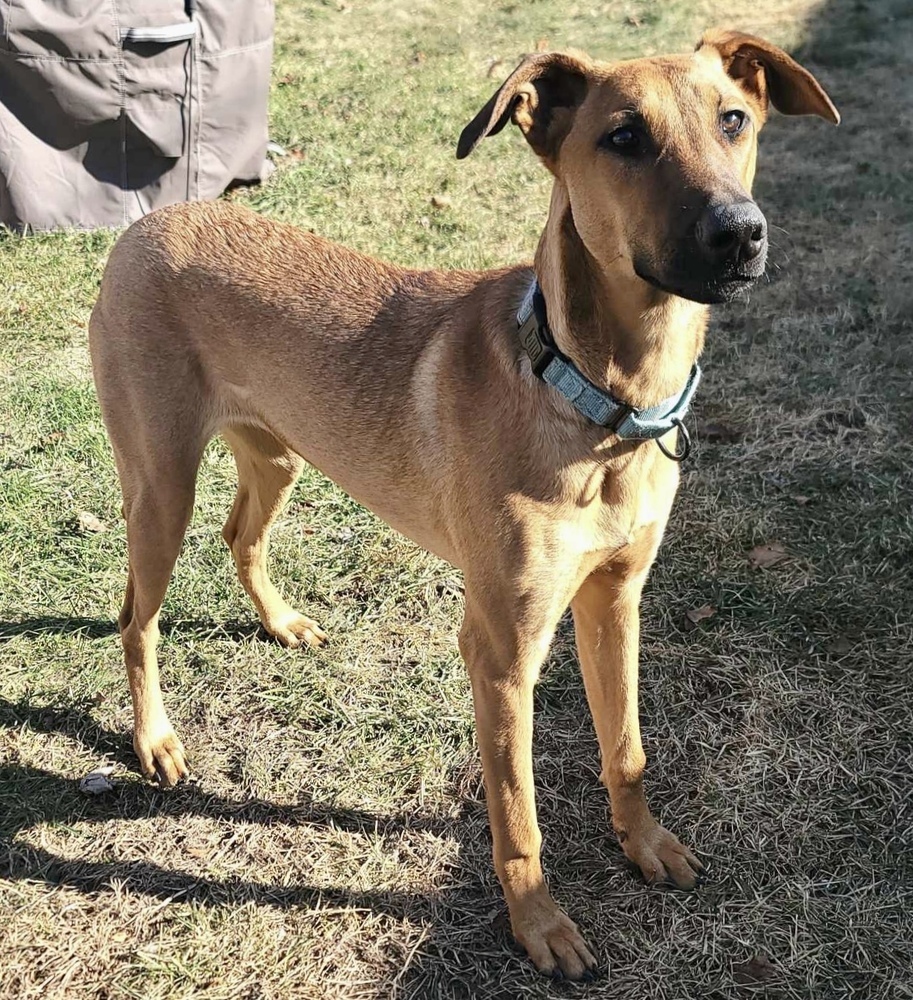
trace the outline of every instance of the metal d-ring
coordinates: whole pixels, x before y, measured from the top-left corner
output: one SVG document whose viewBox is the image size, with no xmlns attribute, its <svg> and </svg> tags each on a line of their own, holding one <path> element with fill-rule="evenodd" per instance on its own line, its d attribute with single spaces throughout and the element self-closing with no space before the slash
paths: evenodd
<svg viewBox="0 0 913 1000">
<path fill-rule="evenodd" d="M 668 458 L 679 463 L 683 461 L 689 456 L 691 449 L 691 438 L 683 422 L 678 418 L 673 418 L 672 423 L 679 431 L 678 446 L 679 450 L 676 452 L 670 452 L 664 445 L 661 438 L 656 438 L 656 443 L 664 455 Z"/>
</svg>

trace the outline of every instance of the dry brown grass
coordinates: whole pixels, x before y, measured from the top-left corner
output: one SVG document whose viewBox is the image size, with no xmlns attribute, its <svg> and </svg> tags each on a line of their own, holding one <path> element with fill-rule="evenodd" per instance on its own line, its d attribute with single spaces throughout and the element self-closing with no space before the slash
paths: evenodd
<svg viewBox="0 0 913 1000">
<path fill-rule="evenodd" d="M 588 988 L 544 983 L 509 946 L 490 851 L 467 684 L 453 644 L 461 606 L 460 580 L 310 474 L 277 531 L 276 577 L 332 631 L 334 646 L 309 656 L 264 643 L 216 535 L 232 495 L 231 461 L 216 447 L 204 467 L 197 512 L 165 611 L 166 698 L 191 752 L 198 781 L 164 796 L 136 778 L 114 619 L 123 579 L 123 540 L 114 475 L 84 363 L 84 322 L 109 236 L 0 240 L 7 300 L 0 309 L 0 871 L 0 998 L 506 998 L 560 995 L 639 1000 L 728 1000 L 741 997 L 894 1000 L 913 996 L 913 767 L 913 583 L 911 317 L 913 93 L 904 66 L 913 45 L 913 19 L 908 0 L 837 0 L 787 3 L 468 4 L 282 4 L 273 130 L 303 155 L 252 201 L 261 208 L 411 264 L 474 266 L 528 254 L 544 214 L 547 184 L 516 137 L 499 137 L 475 163 L 452 163 L 453 137 L 489 90 L 488 58 L 512 60 L 543 37 L 610 55 L 688 46 L 703 26 L 726 18 L 792 45 L 827 84 L 845 117 L 838 131 L 817 122 L 774 120 L 763 138 L 758 197 L 778 235 L 770 282 L 747 303 L 716 313 L 694 425 L 699 442 L 645 599 L 642 715 L 650 764 L 649 795 L 659 816 L 711 862 L 708 882 L 694 895 L 646 889 L 627 869 L 612 836 L 569 625 L 563 624 L 537 694 L 536 777 L 549 880 L 603 957 L 607 974 Z M 118 791 L 96 801 L 80 796 L 75 781 L 103 759 L 117 764 Z M 776 540 L 790 557 L 768 570 L 751 569 L 746 553 Z M 111 526 L 99 536 L 73 530 L 74 513 L 87 508 Z M 717 613 L 693 626 L 685 612 L 707 604 Z M 444 189 L 453 206 L 435 214 L 427 199 Z"/>
</svg>

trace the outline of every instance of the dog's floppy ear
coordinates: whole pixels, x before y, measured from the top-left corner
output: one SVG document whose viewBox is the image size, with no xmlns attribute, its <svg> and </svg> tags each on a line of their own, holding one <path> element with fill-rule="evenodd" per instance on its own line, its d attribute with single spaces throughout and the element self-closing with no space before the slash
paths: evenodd
<svg viewBox="0 0 913 1000">
<path fill-rule="evenodd" d="M 457 147 L 457 157 L 461 159 L 469 155 L 483 137 L 501 132 L 510 117 L 517 124 L 536 153 L 544 158 L 554 157 L 571 124 L 574 112 L 585 96 L 589 66 L 585 58 L 576 54 L 563 52 L 548 52 L 529 56 L 522 62 L 462 132 Z"/>
<path fill-rule="evenodd" d="M 817 115 L 835 124 L 839 124 L 840 115 L 828 96 L 814 77 L 781 49 L 755 36 L 733 31 L 716 29 L 706 32 L 697 47 L 698 51 L 705 48 L 715 49 L 721 58 L 726 72 L 760 101 L 765 110 L 769 99 L 776 109 L 787 115 Z"/>
</svg>

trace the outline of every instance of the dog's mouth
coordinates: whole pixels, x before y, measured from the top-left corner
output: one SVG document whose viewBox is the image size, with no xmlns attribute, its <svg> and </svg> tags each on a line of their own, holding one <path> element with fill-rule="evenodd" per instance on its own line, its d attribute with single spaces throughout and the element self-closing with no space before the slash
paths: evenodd
<svg viewBox="0 0 913 1000">
<path fill-rule="evenodd" d="M 671 274 L 660 277 L 635 262 L 634 269 L 637 276 L 657 289 L 676 296 L 703 304 L 720 304 L 733 301 L 745 295 L 764 272 L 764 260 L 750 262 L 750 266 L 734 269 L 719 275 L 699 275 Z"/>
</svg>

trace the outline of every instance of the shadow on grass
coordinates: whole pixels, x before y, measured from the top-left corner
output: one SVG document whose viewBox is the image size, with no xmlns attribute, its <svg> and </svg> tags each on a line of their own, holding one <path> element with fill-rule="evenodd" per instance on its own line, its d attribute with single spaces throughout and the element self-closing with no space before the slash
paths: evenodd
<svg viewBox="0 0 913 1000">
<path fill-rule="evenodd" d="M 124 784 L 102 800 L 88 800 L 76 790 L 75 782 L 36 768 L 0 767 L 0 784 L 5 802 L 0 826 L 0 879 L 43 882 L 93 896 L 110 891 L 115 884 L 126 892 L 169 904 L 188 904 L 208 908 L 231 909 L 247 905 L 320 913 L 332 909 L 370 912 L 396 921 L 461 931 L 460 940 L 493 954 L 501 966 L 521 961 L 510 946 L 505 910 L 484 887 L 470 895 L 389 890 L 360 891 L 342 887 L 235 878 L 219 879 L 164 867 L 144 859 L 97 862 L 67 859 L 15 836 L 41 820 L 62 824 L 134 819 L 203 815 L 210 820 L 277 827 L 311 825 L 358 833 L 378 838 L 397 838 L 408 830 L 442 832 L 447 828 L 458 837 L 474 835 L 462 824 L 412 816 L 381 816 L 350 809 L 334 809 L 316 803 L 284 807 L 262 801 L 223 800 L 189 784 L 165 794 L 138 784 Z M 500 918 L 486 926 L 480 916 L 494 907 Z M 523 966 L 514 970 L 514 978 L 523 978 Z M 476 835 L 482 824 L 474 823 Z"/>
<path fill-rule="evenodd" d="M 122 783 L 102 800 L 89 799 L 78 791 L 75 782 L 37 768 L 0 766 L 0 785 L 3 789 L 4 805 L 0 828 L 0 840 L 5 840 L 8 859 L 2 878 L 40 880 L 52 885 L 63 885 L 88 893 L 108 890 L 115 879 L 131 892 L 161 900 L 191 902 L 213 908 L 248 903 L 278 907 L 339 907 L 370 908 L 402 920 L 414 913 L 420 896 L 393 892 L 361 892 L 304 885 L 293 886 L 241 880 L 225 882 L 160 867 L 152 862 L 138 860 L 96 863 L 63 858 L 15 839 L 17 833 L 41 822 L 63 824 L 157 817 L 205 816 L 209 819 L 273 827 L 313 825 L 386 838 L 411 829 L 441 833 L 442 824 L 424 817 L 375 815 L 352 809 L 335 809 L 317 803 L 282 806 L 259 800 L 238 801 L 218 798 L 190 784 L 166 793 L 135 783 Z"/>
<path fill-rule="evenodd" d="M 421 952 L 397 984 L 400 996 L 475 998 L 479 984 L 510 983 L 508 996 L 515 997 L 517 984 L 539 982 L 536 972 L 512 942 L 506 910 L 491 864 L 491 845 L 484 802 L 475 796 L 479 774 L 474 774 L 455 814 L 408 812 L 389 815 L 301 799 L 294 805 L 216 796 L 192 781 L 165 792 L 139 781 L 121 781 L 114 792 L 95 798 L 80 793 L 75 781 L 41 768 L 0 764 L 3 805 L 0 822 L 0 879 L 39 881 L 92 895 L 109 891 L 113 882 L 150 899 L 216 908 L 246 905 L 318 911 L 330 907 L 366 910 L 428 929 Z M 353 891 L 344 887 L 238 879 L 222 880 L 161 866 L 145 859 L 97 862 L 63 858 L 16 835 L 44 822 L 58 826 L 150 819 L 197 817 L 229 824 L 255 824 L 272 828 L 312 826 L 395 842 L 404 834 L 415 832 L 453 839 L 460 845 L 459 859 L 439 891 Z M 552 871 L 553 881 L 574 871 L 571 882 L 579 882 L 581 861 L 586 857 L 586 879 L 597 892 L 599 873 L 613 870 L 629 891 L 641 891 L 609 829 L 605 795 L 597 780 L 598 765 L 593 734 L 578 725 L 586 710 L 581 686 L 554 663 L 537 693 L 538 713 L 545 723 L 534 748 L 541 782 L 541 826 L 552 845 L 566 840 L 568 818 L 588 832 L 577 831 Z M 62 734 L 136 773 L 136 762 L 129 736 L 107 730 L 93 718 L 91 704 L 64 706 L 0 700 L 0 728 Z M 556 753 L 553 739 L 573 741 L 576 750 Z M 557 893 L 574 913 L 575 896 Z M 558 642 L 568 639 L 565 622 Z"/>
<path fill-rule="evenodd" d="M 76 635 L 91 639 L 99 639 L 118 634 L 119 629 L 117 621 L 82 617 L 57 617 L 50 616 L 12 621 L 0 621 L 0 643 L 28 636 L 49 635 Z M 256 620 L 233 620 L 218 622 L 199 619 L 163 619 L 160 623 L 161 634 L 166 637 L 172 635 L 202 638 L 222 637 L 236 641 L 258 638 L 271 642 L 275 641 Z"/>
<path fill-rule="evenodd" d="M 153 814 L 159 817 L 203 816 L 212 820 L 268 826 L 319 826 L 359 834 L 386 837 L 412 830 L 440 835 L 452 829 L 454 821 L 414 814 L 382 815 L 349 808 L 337 808 L 313 801 L 284 806 L 257 799 L 237 800 L 222 798 L 202 790 L 194 781 L 165 792 L 138 782 L 121 782 L 112 793 L 95 799 L 79 792 L 75 781 L 39 768 L 0 764 L 0 786 L 3 790 L 3 809 L 0 815 L 0 840 L 5 841 L 9 860 L 1 876 L 10 879 L 40 879 L 52 885 L 65 885 L 89 893 L 106 890 L 115 879 L 131 891 L 162 900 L 194 902 L 206 906 L 228 906 L 243 903 L 281 907 L 303 906 L 315 908 L 327 905 L 373 909 L 403 920 L 414 911 L 423 894 L 353 892 L 343 889 L 292 886 L 240 880 L 223 882 L 166 869 L 145 861 L 98 863 L 67 860 L 14 839 L 16 834 L 39 823 L 107 822 L 112 819 L 141 820 Z M 88 749 L 134 769 L 137 765 L 128 738 L 102 728 L 84 708 L 31 705 L 0 699 L 0 727 L 28 727 L 35 732 L 64 734 L 80 741 Z"/>
<path fill-rule="evenodd" d="M 258 799 L 228 799 L 205 791 L 193 780 L 166 792 L 138 781 L 121 781 L 113 792 L 95 798 L 79 792 L 77 782 L 40 768 L 0 764 L 3 807 L 0 813 L 0 879 L 38 881 L 92 895 L 109 890 L 114 882 L 122 885 L 130 892 L 165 902 L 224 908 L 248 904 L 286 909 L 301 908 L 319 911 L 329 907 L 364 910 L 453 932 L 459 926 L 464 947 L 468 938 L 500 964 L 520 961 L 509 934 L 505 908 L 493 885 L 472 875 L 487 864 L 490 849 L 484 805 L 474 801 L 456 817 L 409 813 L 386 815 L 310 801 L 285 806 Z M 358 891 L 344 888 L 239 879 L 221 880 L 167 868 L 145 860 L 98 862 L 66 859 L 16 836 L 43 822 L 59 825 L 117 820 L 144 820 L 150 817 L 178 819 L 195 815 L 230 824 L 256 824 L 271 828 L 313 826 L 378 838 L 397 838 L 410 831 L 455 837 L 467 847 L 461 852 L 466 864 L 461 892 Z M 40 733 L 59 733 L 79 741 L 88 749 L 135 770 L 136 764 L 129 738 L 105 729 L 93 718 L 88 706 L 39 705 L 0 699 L 0 728 L 27 728 Z M 522 964 L 514 975 L 524 975 Z"/>
<path fill-rule="evenodd" d="M 357 833 L 394 834 L 409 829 L 441 834 L 447 824 L 426 816 L 406 814 L 386 816 L 349 809 L 340 809 L 309 801 L 293 805 L 278 805 L 259 799 L 239 800 L 223 799 L 204 791 L 191 781 L 165 793 L 150 784 L 123 783 L 116 787 L 114 818 L 139 819 L 153 811 L 162 816 L 203 815 L 209 818 L 268 825 L 320 825 Z M 37 768 L 0 765 L 0 788 L 4 788 L 4 809 L 0 819 L 0 835 L 11 836 L 19 829 L 41 821 L 60 822 L 112 819 L 112 809 L 101 800 L 94 800 L 78 792 L 75 782 Z M 137 763 L 129 738 L 101 727 L 85 707 L 39 706 L 0 698 L 0 727 L 18 728 L 24 725 L 35 732 L 58 733 L 75 738 L 88 749 L 135 771 Z"/>
</svg>

